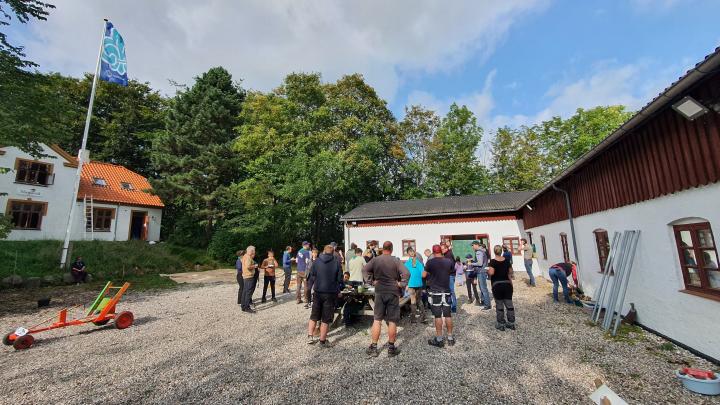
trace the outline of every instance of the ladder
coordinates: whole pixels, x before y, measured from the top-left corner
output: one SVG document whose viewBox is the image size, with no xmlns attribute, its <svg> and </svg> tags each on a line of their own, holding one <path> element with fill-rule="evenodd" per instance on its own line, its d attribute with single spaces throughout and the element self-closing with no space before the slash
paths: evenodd
<svg viewBox="0 0 720 405">
<path fill-rule="evenodd" d="M 90 196 L 85 195 L 83 200 L 85 220 L 85 231 L 83 237 L 84 240 L 88 240 L 88 233 L 89 235 L 89 240 L 94 240 L 94 204 L 92 195 Z"/>
</svg>

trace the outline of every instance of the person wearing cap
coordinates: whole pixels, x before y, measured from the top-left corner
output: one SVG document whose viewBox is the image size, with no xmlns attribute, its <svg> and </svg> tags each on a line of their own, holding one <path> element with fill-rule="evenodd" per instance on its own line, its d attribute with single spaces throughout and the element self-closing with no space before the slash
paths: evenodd
<svg viewBox="0 0 720 405">
<path fill-rule="evenodd" d="M 290 293 L 289 286 L 292 274 L 292 267 L 291 269 L 293 259 L 291 255 L 292 251 L 292 246 L 287 246 L 284 252 L 283 251 L 282 261 L 284 276 L 283 290 L 283 294 Z"/>
<path fill-rule="evenodd" d="M 472 242 L 472 246 L 475 256 L 472 261 L 472 265 L 475 267 L 476 273 L 476 281 L 480 288 L 483 308 L 483 310 L 489 310 L 492 308 L 490 294 L 487 285 L 488 276 L 487 267 L 489 259 L 487 251 L 484 245 L 480 241 L 476 240 Z M 478 300 L 478 305 L 480 305 L 480 300 Z"/>
<path fill-rule="evenodd" d="M 453 346 L 455 342 L 453 335 L 453 329 L 451 303 L 451 294 L 450 277 L 455 273 L 454 261 L 444 256 L 440 245 L 434 245 L 432 250 L 434 258 L 429 261 L 423 272 L 423 277 L 428 280 L 431 311 L 434 317 L 435 333 L 435 337 L 428 340 L 429 345 L 442 348 L 445 344 L 445 340 L 443 336 L 443 324 L 447 332 L 447 342 L 449 346 Z"/>
<path fill-rule="evenodd" d="M 302 284 L 306 277 L 306 271 L 308 267 L 310 260 L 310 250 L 309 252 L 310 243 L 306 241 L 302 241 L 302 248 L 298 252 L 296 256 L 297 273 L 296 278 L 296 298 L 297 304 L 301 304 L 303 302 L 302 298 L 303 292 Z M 289 283 L 289 279 L 285 282 Z M 288 290 L 289 293 L 289 287 Z"/>
<path fill-rule="evenodd" d="M 400 310 L 399 301 L 401 293 L 407 285 L 410 274 L 407 269 L 397 257 L 392 256 L 393 248 L 392 242 L 386 240 L 383 244 L 382 255 L 375 257 L 365 265 L 364 272 L 375 287 L 374 310 L 374 320 L 371 331 L 371 343 L 366 352 L 369 356 L 377 357 L 379 353 L 377 346 L 381 333 L 382 321 L 386 321 L 388 325 L 388 356 L 393 357 L 401 352 L 395 345 L 397 334 L 397 323 L 400 318 Z"/>
</svg>

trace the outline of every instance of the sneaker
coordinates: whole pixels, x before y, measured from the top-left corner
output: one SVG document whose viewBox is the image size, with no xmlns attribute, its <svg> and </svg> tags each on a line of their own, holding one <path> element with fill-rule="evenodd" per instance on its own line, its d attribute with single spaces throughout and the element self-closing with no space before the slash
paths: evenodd
<svg viewBox="0 0 720 405">
<path fill-rule="evenodd" d="M 437 339 L 435 338 L 431 338 L 428 340 L 428 344 L 432 346 L 440 348 L 444 347 L 444 341 L 437 341 Z"/>
<path fill-rule="evenodd" d="M 311 335 L 308 335 L 307 338 L 307 344 L 314 344 L 318 341 L 315 336 Z"/>
<path fill-rule="evenodd" d="M 277 303 L 277 299 L 276 298 L 272 298 L 271 301 L 275 303 Z"/>
<path fill-rule="evenodd" d="M 388 356 L 391 357 L 397 356 L 400 352 L 400 348 L 399 350 L 394 344 L 388 346 Z"/>
<path fill-rule="evenodd" d="M 485 306 L 480 309 L 486 311 L 488 310 L 490 310 L 493 308 L 490 306 Z"/>
<path fill-rule="evenodd" d="M 374 357 L 378 357 L 379 355 L 379 351 L 376 344 L 371 344 L 366 350 L 366 354 L 369 356 Z"/>
<path fill-rule="evenodd" d="M 247 309 L 242 309 L 242 311 L 250 314 L 254 314 L 257 312 L 254 309 L 250 308 L 245 308 Z"/>
<path fill-rule="evenodd" d="M 319 340 L 319 347 L 324 348 L 329 348 L 333 346 L 331 342 L 330 341 L 326 339 L 325 341 Z"/>
<path fill-rule="evenodd" d="M 453 338 L 448 338 L 447 341 L 448 346 L 454 346 L 456 342 L 457 341 Z"/>
<path fill-rule="evenodd" d="M 504 324 L 496 323 L 496 326 L 495 326 L 497 330 L 501 331 L 505 331 L 505 326 Z"/>
<path fill-rule="evenodd" d="M 516 327 L 514 323 L 510 323 L 506 324 L 506 326 L 507 328 L 512 330 L 516 330 Z"/>
</svg>

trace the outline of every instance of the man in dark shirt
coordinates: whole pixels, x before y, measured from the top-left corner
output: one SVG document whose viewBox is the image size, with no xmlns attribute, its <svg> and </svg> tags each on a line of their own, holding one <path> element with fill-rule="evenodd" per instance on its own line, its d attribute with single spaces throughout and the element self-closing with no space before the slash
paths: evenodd
<svg viewBox="0 0 720 405">
<path fill-rule="evenodd" d="M 318 321 L 321 321 L 320 330 L 320 343 L 321 347 L 328 347 L 327 338 L 328 326 L 332 322 L 335 311 L 336 304 L 343 280 L 341 264 L 334 255 L 334 248 L 328 244 L 311 267 L 308 281 L 313 283 L 314 289 L 314 293 L 310 318 L 308 325 L 308 344 L 315 343 L 314 338 L 314 332 Z"/>
<path fill-rule="evenodd" d="M 402 291 L 407 285 L 410 275 L 407 269 L 398 258 L 392 256 L 393 246 L 392 242 L 386 241 L 383 245 L 382 255 L 376 257 L 366 264 L 363 270 L 369 280 L 375 287 L 374 312 L 374 320 L 371 332 L 371 344 L 365 352 L 369 355 L 375 357 L 379 355 L 377 345 L 381 332 L 381 325 L 383 320 L 388 323 L 388 355 L 392 357 L 400 353 L 395 344 L 397 333 L 397 323 L 400 317 L 399 299 Z"/>
<path fill-rule="evenodd" d="M 82 257 L 78 256 L 74 262 L 71 267 L 71 274 L 74 280 L 77 284 L 81 283 L 85 283 L 87 278 L 87 272 L 85 263 L 82 261 Z"/>
<path fill-rule="evenodd" d="M 438 347 L 444 347 L 443 328 L 444 323 L 448 334 L 447 335 L 448 345 L 452 346 L 456 343 L 453 334 L 453 325 L 451 317 L 451 307 L 450 298 L 451 294 L 450 283 L 450 277 L 454 272 L 454 267 L 455 261 L 448 258 L 444 257 L 441 246 L 435 244 L 432 249 L 434 258 L 428 262 L 422 276 L 428 280 L 431 310 L 435 319 L 436 336 L 428 341 L 430 345 Z"/>
</svg>

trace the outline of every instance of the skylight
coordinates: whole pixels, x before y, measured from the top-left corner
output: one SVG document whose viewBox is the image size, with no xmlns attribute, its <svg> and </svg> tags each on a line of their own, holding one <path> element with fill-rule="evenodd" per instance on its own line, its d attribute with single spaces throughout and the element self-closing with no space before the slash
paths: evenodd
<svg viewBox="0 0 720 405">
<path fill-rule="evenodd" d="M 128 182 L 121 182 L 121 188 L 124 190 L 134 190 L 134 188 L 132 184 Z"/>
<path fill-rule="evenodd" d="M 93 177 L 93 185 L 105 187 L 107 186 L 107 183 L 105 179 L 100 177 Z"/>
</svg>

